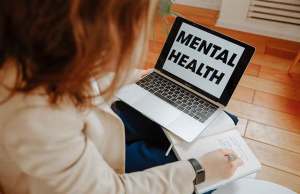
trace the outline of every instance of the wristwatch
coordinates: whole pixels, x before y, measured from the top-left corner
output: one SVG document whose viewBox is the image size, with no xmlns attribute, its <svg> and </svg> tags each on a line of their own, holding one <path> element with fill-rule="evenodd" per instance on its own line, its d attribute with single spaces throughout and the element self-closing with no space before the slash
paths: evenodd
<svg viewBox="0 0 300 194">
<path fill-rule="evenodd" d="M 193 182 L 195 186 L 196 185 L 197 185 L 205 181 L 205 171 L 204 169 L 198 161 L 198 160 L 192 158 L 192 159 L 187 160 L 190 162 L 194 169 L 196 174 L 196 177 Z"/>
</svg>

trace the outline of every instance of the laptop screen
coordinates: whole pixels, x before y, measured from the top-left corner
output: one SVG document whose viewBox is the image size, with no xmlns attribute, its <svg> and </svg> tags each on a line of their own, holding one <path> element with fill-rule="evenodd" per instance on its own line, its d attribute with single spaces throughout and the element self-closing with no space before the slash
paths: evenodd
<svg viewBox="0 0 300 194">
<path fill-rule="evenodd" d="M 171 75 L 186 85 L 198 90 L 201 93 L 225 105 L 231 96 L 253 53 L 254 49 L 242 43 L 210 30 L 187 21 L 181 18 L 177 18 L 164 48 L 163 56 L 159 57 L 161 58 L 159 68 Z M 251 54 L 244 51 L 250 48 L 252 54 Z M 233 76 L 239 76 L 232 79 Z"/>
</svg>

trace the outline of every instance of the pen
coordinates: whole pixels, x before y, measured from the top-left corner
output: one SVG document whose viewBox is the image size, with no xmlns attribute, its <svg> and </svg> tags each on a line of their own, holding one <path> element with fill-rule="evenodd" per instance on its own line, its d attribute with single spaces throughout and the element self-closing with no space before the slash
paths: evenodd
<svg viewBox="0 0 300 194">
<path fill-rule="evenodd" d="M 171 151 L 171 150 L 173 146 L 173 144 L 171 143 L 168 149 L 165 154 L 166 158 L 168 156 Z"/>
</svg>

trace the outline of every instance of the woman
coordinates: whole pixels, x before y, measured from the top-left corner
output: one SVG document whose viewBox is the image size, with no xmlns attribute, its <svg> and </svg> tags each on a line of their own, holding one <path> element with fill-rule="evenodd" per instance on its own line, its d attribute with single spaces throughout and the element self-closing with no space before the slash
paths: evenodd
<svg viewBox="0 0 300 194">
<path fill-rule="evenodd" d="M 151 21 L 156 8 L 156 1 L 152 0 L 75 0 L 71 1 L 61 0 L 0 0 L 0 132 L 0 184 L 5 194 L 111 194 L 115 193 L 142 194 L 189 194 L 193 192 L 193 182 L 196 176 L 193 163 L 189 161 L 176 161 L 169 164 L 162 157 L 158 163 L 165 164 L 148 169 L 147 160 L 138 162 L 146 165 L 135 168 L 131 163 L 129 153 L 131 143 L 128 137 L 135 134 L 129 134 L 130 123 L 126 123 L 126 143 L 124 126 L 121 121 L 111 110 L 107 102 L 118 88 L 134 74 L 130 70 L 141 62 Z M 196 157 L 193 161 L 202 165 L 208 178 L 228 178 L 242 162 L 238 159 L 228 161 L 227 155 L 235 156 L 230 150 L 218 150 L 201 157 Z M 131 112 L 131 121 L 134 113 L 121 103 L 116 103 L 113 109 L 126 121 L 126 112 Z M 94 80 L 99 80 L 100 91 L 90 83 Z M 158 128 L 153 123 L 147 121 L 145 128 L 152 126 Z M 127 160 L 126 165 L 129 169 L 125 169 L 125 156 Z M 107 79 L 108 75 L 113 79 Z"/>
</svg>

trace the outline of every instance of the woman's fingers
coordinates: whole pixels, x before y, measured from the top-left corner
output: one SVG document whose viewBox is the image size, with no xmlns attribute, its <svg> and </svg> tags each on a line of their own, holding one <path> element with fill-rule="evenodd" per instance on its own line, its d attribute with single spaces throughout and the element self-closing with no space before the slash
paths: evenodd
<svg viewBox="0 0 300 194">
<path fill-rule="evenodd" d="M 146 69 L 142 71 L 142 73 L 141 77 L 142 77 L 148 74 L 153 71 L 153 68 L 149 68 L 151 69 Z"/>
<path fill-rule="evenodd" d="M 243 162 L 233 150 L 229 149 L 222 149 L 222 152 L 227 160 L 228 160 L 229 163 L 230 161 L 231 166 L 236 169 L 237 167 L 238 169 L 238 167 L 243 165 Z"/>
<path fill-rule="evenodd" d="M 207 175 L 208 180 L 209 179 L 225 179 L 231 177 L 235 172 L 237 168 L 243 164 L 243 162 L 242 161 L 234 151 L 230 149 L 219 149 L 214 151 L 213 151 L 206 154 L 202 156 L 199 160 L 202 165 L 203 165 Z"/>
<path fill-rule="evenodd" d="M 233 153 L 233 150 L 224 148 L 219 150 L 221 150 L 221 151 L 224 155 L 228 155 Z"/>
</svg>

